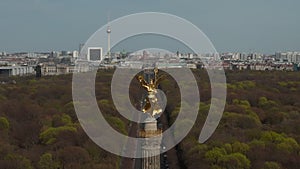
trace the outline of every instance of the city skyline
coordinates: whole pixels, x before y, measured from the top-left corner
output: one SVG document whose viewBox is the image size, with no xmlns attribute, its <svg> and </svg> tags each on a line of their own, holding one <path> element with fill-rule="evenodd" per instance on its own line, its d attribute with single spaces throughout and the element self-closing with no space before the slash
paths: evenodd
<svg viewBox="0 0 300 169">
<path fill-rule="evenodd" d="M 190 21 L 200 28 L 211 40 L 219 52 L 248 52 L 273 53 L 279 51 L 300 51 L 298 43 L 300 39 L 298 31 L 300 28 L 298 7 L 300 2 L 295 0 L 282 1 L 276 0 L 269 2 L 256 0 L 249 2 L 241 2 L 234 0 L 230 0 L 225 2 L 207 1 L 198 2 L 194 0 L 184 1 L 175 0 L 171 1 L 159 1 L 143 2 L 135 0 L 129 1 L 112 1 L 102 2 L 93 0 L 88 2 L 77 0 L 71 2 L 66 0 L 62 1 L 36 0 L 30 0 L 25 2 L 16 0 L 11 1 L 5 0 L 0 2 L 1 7 L 0 16 L 2 24 L 0 28 L 1 41 L 0 42 L 0 51 L 13 52 L 23 51 L 32 52 L 50 51 L 73 50 L 78 50 L 78 43 L 83 43 L 97 30 L 106 24 L 108 15 L 113 20 L 128 14 L 147 11 L 154 11 L 168 13 L 184 18 Z"/>
</svg>

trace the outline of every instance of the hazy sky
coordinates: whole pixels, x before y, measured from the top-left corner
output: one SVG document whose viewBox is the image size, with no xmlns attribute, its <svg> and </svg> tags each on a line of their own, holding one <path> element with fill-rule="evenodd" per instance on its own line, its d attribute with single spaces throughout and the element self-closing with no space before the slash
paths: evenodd
<svg viewBox="0 0 300 169">
<path fill-rule="evenodd" d="M 161 12 L 173 14 L 186 19 L 190 21 L 200 28 L 211 40 L 219 52 L 234 51 L 242 51 L 246 52 L 253 51 L 268 53 L 273 53 L 276 51 L 300 51 L 300 0 L 204 0 L 106 0 L 108 1 L 100 0 L 0 0 L 0 51 L 12 52 L 23 51 L 27 51 L 78 50 L 78 44 L 86 41 L 93 33 L 107 22 L 107 16 L 109 12 L 111 20 L 126 15 L 139 12 Z"/>
</svg>

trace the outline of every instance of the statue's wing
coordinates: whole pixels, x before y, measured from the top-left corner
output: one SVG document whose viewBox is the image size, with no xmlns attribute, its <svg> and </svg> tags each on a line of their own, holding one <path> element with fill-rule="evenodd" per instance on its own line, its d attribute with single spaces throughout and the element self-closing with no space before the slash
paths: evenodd
<svg viewBox="0 0 300 169">
<path fill-rule="evenodd" d="M 159 76 L 157 80 L 156 78 L 155 84 L 155 88 L 157 88 L 159 84 L 164 78 L 166 76 L 162 75 L 160 77 Z"/>
<path fill-rule="evenodd" d="M 143 88 L 145 88 L 148 92 L 149 88 L 149 84 L 145 81 L 143 75 L 142 77 L 141 75 L 137 77 L 138 80 Z"/>
<path fill-rule="evenodd" d="M 144 77 L 140 75 L 141 76 L 137 76 L 137 80 L 141 83 L 142 87 L 144 85 L 147 85 L 147 83 L 144 79 Z"/>
<path fill-rule="evenodd" d="M 147 82 L 143 79 L 143 80 L 140 81 L 141 84 L 144 88 L 144 86 L 148 86 Z"/>
</svg>

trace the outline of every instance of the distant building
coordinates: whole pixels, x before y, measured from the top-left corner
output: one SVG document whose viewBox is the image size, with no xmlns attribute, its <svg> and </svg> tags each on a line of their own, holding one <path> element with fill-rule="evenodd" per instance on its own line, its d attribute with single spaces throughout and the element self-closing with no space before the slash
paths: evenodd
<svg viewBox="0 0 300 169">
<path fill-rule="evenodd" d="M 56 52 L 57 51 L 52 51 L 49 56 L 49 57 L 54 58 L 56 58 L 60 56 L 60 53 Z"/>
<path fill-rule="evenodd" d="M 103 58 L 102 52 L 103 52 L 101 47 L 89 47 L 88 50 L 87 60 L 90 61 L 101 61 Z"/>
<path fill-rule="evenodd" d="M 79 48 L 78 51 L 80 55 L 82 48 L 83 50 L 84 45 L 82 42 L 80 45 L 79 43 Z"/>
<path fill-rule="evenodd" d="M 68 74 L 76 72 L 79 72 L 75 69 L 77 68 L 73 65 L 59 64 L 55 64 L 47 63 L 49 64 L 44 64 L 42 67 L 42 74 L 45 75 L 55 75 Z"/>
<path fill-rule="evenodd" d="M 275 55 L 275 60 L 278 61 L 283 62 L 296 63 L 300 63 L 300 53 L 298 52 L 276 52 Z"/>
<path fill-rule="evenodd" d="M 19 66 L 11 65 L 13 66 L 0 66 L 0 76 L 4 76 L 6 77 L 20 75 L 18 76 L 30 75 L 34 74 L 34 68 L 31 66 L 21 66 L 17 65 Z"/>
<path fill-rule="evenodd" d="M 78 58 L 79 56 L 79 52 L 75 50 L 74 52 L 73 50 L 72 57 L 74 58 Z"/>
<path fill-rule="evenodd" d="M 69 52 L 67 51 L 61 51 L 61 56 L 67 56 Z"/>
<path fill-rule="evenodd" d="M 7 55 L 6 52 L 0 52 L 1 57 L 2 56 L 6 56 Z"/>
</svg>

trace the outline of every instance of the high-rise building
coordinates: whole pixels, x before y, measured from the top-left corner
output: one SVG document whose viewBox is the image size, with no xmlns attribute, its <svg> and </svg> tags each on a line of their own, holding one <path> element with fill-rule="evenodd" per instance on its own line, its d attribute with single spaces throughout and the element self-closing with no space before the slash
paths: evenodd
<svg viewBox="0 0 300 169">
<path fill-rule="evenodd" d="M 80 45 L 79 43 L 79 53 L 80 55 L 82 48 L 83 50 L 84 45 L 82 42 Z"/>
<path fill-rule="evenodd" d="M 72 57 L 74 58 L 78 58 L 79 54 L 79 52 L 75 50 L 74 52 L 73 50 Z"/>
<path fill-rule="evenodd" d="M 103 59 L 102 52 L 102 48 L 100 47 L 89 47 L 88 50 L 87 60 L 90 61 L 101 61 Z"/>
</svg>

